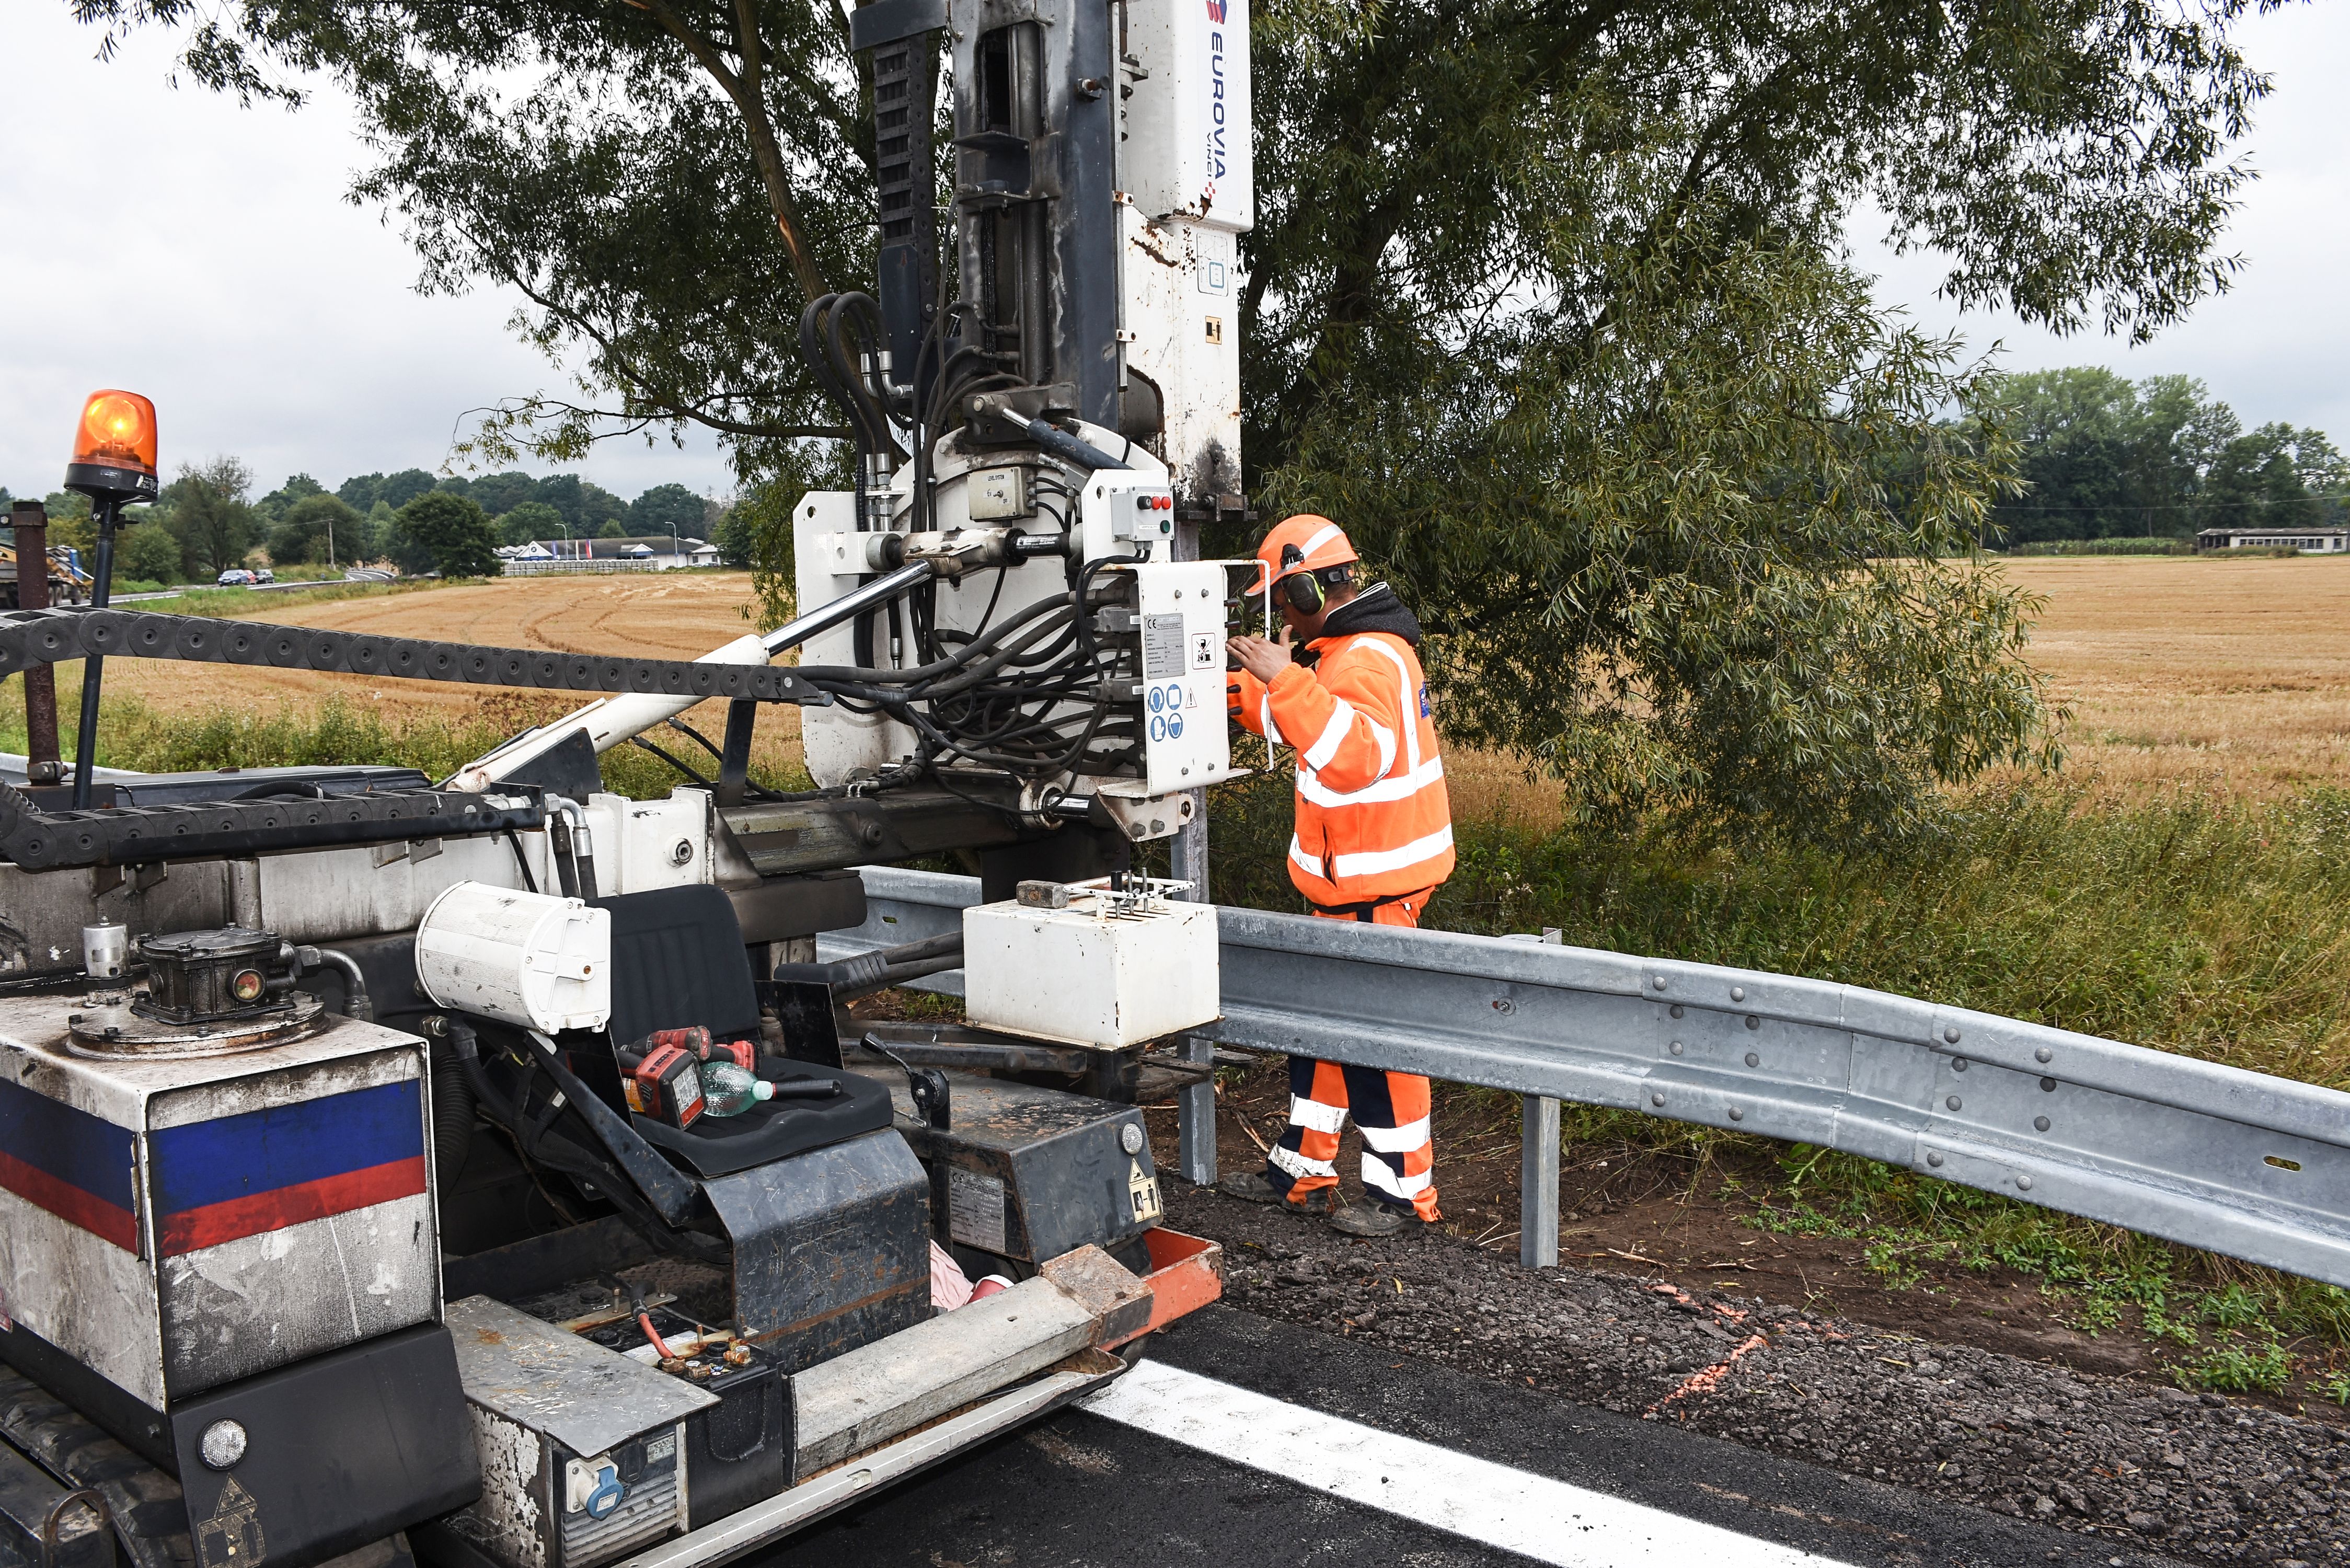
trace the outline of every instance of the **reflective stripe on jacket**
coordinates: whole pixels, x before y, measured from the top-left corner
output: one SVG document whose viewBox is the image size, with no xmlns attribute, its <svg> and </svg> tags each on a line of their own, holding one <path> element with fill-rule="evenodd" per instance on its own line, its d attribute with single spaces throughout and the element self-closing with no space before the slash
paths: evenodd
<svg viewBox="0 0 2350 1568">
<path fill-rule="evenodd" d="M 1289 851 L 1291 880 L 1310 901 L 1327 907 L 1430 888 L 1449 877 L 1455 861 L 1447 791 L 1421 667 L 1410 644 L 1392 632 L 1361 632 L 1316 640 L 1316 666 L 1288 665 L 1268 684 L 1242 670 L 1232 675 L 1228 691 L 1234 716 L 1248 729 L 1297 753 L 1295 827 Z"/>
</svg>

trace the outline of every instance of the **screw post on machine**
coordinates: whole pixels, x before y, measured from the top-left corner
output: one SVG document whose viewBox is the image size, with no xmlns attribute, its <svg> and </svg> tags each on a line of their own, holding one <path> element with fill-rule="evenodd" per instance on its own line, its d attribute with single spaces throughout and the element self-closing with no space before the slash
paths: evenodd
<svg viewBox="0 0 2350 1568">
<path fill-rule="evenodd" d="M 103 609 L 109 607 L 116 535 L 125 505 L 153 503 L 159 493 L 155 407 L 148 398 L 119 389 L 100 389 L 86 399 L 64 487 L 91 498 L 97 537 L 89 608 Z M 94 653 L 85 659 L 77 741 L 72 809 L 88 810 L 92 790 L 103 668 L 103 658 Z"/>
<path fill-rule="evenodd" d="M 56 784 L 62 777 L 54 669 L 46 663 L 28 668 L 24 671 L 27 732 L 27 779 L 33 784 Z M 35 500 L 14 501 L 10 514 L 16 565 L 16 607 L 25 611 L 49 607 L 47 522 L 44 504 Z M 33 563 L 28 576 L 26 562 Z"/>
</svg>

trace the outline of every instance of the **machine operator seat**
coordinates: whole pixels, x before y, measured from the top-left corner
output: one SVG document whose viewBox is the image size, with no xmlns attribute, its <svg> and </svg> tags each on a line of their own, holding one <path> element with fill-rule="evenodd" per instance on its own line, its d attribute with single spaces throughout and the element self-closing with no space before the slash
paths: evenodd
<svg viewBox="0 0 2350 1568">
<path fill-rule="evenodd" d="M 596 898 L 591 904 L 612 914 L 610 1042 L 616 1048 L 640 1040 L 656 1030 L 703 1025 L 715 1040 L 762 1039 L 758 995 L 733 904 L 724 891 L 710 885 L 691 885 Z M 832 1078 L 843 1085 L 838 1096 L 824 1101 L 777 1100 L 725 1119 L 705 1116 L 682 1130 L 638 1114 L 630 1118 L 639 1135 L 704 1179 L 720 1177 L 892 1126 L 889 1088 L 869 1077 L 774 1055 L 763 1043 L 755 1070 L 767 1079 Z"/>
</svg>

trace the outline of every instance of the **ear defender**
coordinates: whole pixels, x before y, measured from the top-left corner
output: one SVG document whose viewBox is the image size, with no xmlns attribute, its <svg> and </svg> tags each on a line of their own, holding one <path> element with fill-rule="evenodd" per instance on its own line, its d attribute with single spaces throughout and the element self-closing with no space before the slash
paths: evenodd
<svg viewBox="0 0 2350 1568">
<path fill-rule="evenodd" d="M 1315 573 L 1304 571 L 1290 572 L 1291 568 L 1303 565 L 1305 557 L 1302 550 L 1293 543 L 1283 547 L 1280 565 L 1283 571 L 1291 573 L 1281 580 L 1288 605 L 1300 615 L 1311 615 L 1320 610 L 1326 600 L 1326 591 Z"/>
</svg>

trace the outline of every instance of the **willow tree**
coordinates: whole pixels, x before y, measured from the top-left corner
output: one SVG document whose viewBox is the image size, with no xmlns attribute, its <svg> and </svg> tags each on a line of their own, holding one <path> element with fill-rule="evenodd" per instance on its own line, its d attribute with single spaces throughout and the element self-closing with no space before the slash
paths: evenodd
<svg viewBox="0 0 2350 1568">
<path fill-rule="evenodd" d="M 1980 369 L 1875 309 L 1845 250 L 1854 213 L 1948 260 L 1946 293 L 2054 327 L 2148 337 L 2228 281 L 2220 234 L 2246 171 L 2231 158 L 2265 86 L 2230 43 L 2244 0 L 1881 0 L 1856 6 L 1814 0 L 1262 0 L 1253 33 L 1260 225 L 1248 239 L 1247 453 L 1260 510 L 1311 506 L 1336 514 L 1427 611 L 1447 724 L 1459 737 L 1513 748 L 1565 777 L 1591 813 L 1669 808 L 1845 833 L 1896 833 L 1918 819 L 1937 783 L 2048 755 L 2045 695 L 2020 658 L 2030 603 L 1971 558 L 2015 460 L 1995 424 L 1947 419 L 1978 399 Z M 433 290 L 506 283 L 526 300 L 517 329 L 582 369 L 578 397 L 519 399 L 490 413 L 476 445 L 569 454 L 608 432 L 705 426 L 733 445 L 746 479 L 807 470 L 833 427 L 793 348 L 802 302 L 863 278 L 872 252 L 870 102 L 837 5 L 815 0 L 68 0 L 109 39 L 142 24 L 184 28 L 188 74 L 223 90 L 295 97 L 315 77 L 346 88 L 382 155 L 352 192 L 402 217 Z"/>
</svg>

